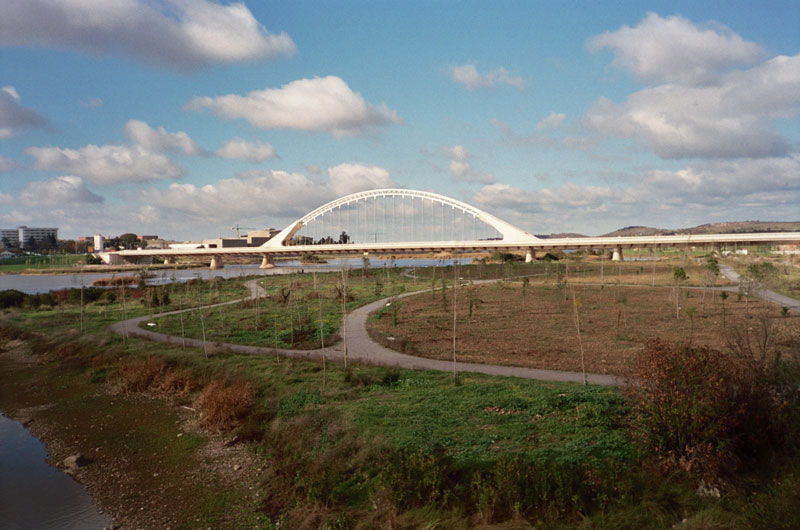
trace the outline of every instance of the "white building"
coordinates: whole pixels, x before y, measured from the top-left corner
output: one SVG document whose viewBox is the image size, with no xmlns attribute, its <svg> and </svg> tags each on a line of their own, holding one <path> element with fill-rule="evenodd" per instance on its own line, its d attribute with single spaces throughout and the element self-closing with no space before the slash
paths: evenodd
<svg viewBox="0 0 800 530">
<path fill-rule="evenodd" d="M 15 229 L 0 229 L 0 241 L 6 240 L 9 246 L 16 246 L 23 248 L 31 239 L 38 244 L 47 239 L 57 240 L 58 236 L 58 228 L 45 228 L 20 226 Z"/>
<path fill-rule="evenodd" d="M 40 243 L 45 240 L 51 238 L 55 241 L 57 241 L 58 228 L 43 228 L 20 226 L 18 229 L 18 239 L 20 248 L 24 248 L 27 243 L 32 239 L 35 243 Z"/>
<path fill-rule="evenodd" d="M 95 252 L 100 252 L 104 250 L 105 246 L 105 236 L 96 233 L 93 237 L 93 247 Z"/>
</svg>

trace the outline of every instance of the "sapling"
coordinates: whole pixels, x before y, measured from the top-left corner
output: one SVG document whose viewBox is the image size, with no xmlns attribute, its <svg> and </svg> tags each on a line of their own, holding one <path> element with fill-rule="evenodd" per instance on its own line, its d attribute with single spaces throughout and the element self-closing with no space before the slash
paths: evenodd
<svg viewBox="0 0 800 530">
<path fill-rule="evenodd" d="M 583 381 L 584 385 L 588 385 L 588 381 L 585 366 L 585 357 L 584 350 L 582 344 L 582 340 L 580 328 L 579 310 L 580 303 L 574 295 L 574 292 L 571 292 L 573 303 L 575 323 L 579 345 L 579 349 L 581 358 L 581 368 L 583 376 Z M 572 291 L 572 287 L 570 284 L 570 291 Z"/>
</svg>

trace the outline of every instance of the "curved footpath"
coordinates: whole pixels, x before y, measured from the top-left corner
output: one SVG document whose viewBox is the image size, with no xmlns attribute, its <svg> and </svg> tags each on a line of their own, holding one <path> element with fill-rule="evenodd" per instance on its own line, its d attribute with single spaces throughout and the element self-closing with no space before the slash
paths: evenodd
<svg viewBox="0 0 800 530">
<path fill-rule="evenodd" d="M 345 322 L 348 345 L 348 360 L 374 365 L 423 370 L 454 371 L 453 362 L 407 355 L 387 348 L 375 342 L 369 336 L 365 324 L 370 313 L 386 305 L 393 297 L 389 297 L 355 309 L 347 315 Z M 343 340 L 325 349 L 305 350 L 290 350 L 207 341 L 164 334 L 141 328 L 140 324 L 148 320 L 148 315 L 114 323 L 108 328 L 121 335 L 133 336 L 153 341 L 248 355 L 280 355 L 288 357 L 307 359 L 325 359 L 344 361 Z M 535 369 L 509 366 L 456 362 L 455 371 L 541 380 L 582 383 L 585 375 L 577 372 Z M 756 296 L 800 312 L 800 302 L 764 289 L 757 291 Z M 608 385 L 622 385 L 622 377 L 586 373 L 586 381 L 591 384 Z M 250 298 L 262 297 L 266 292 L 257 285 L 257 280 L 250 280 L 245 284 L 251 292 Z M 738 275 L 729 266 L 721 266 L 722 272 L 733 281 L 738 281 Z M 193 311 L 196 307 L 153 315 L 158 317 Z M 242 300 L 234 300 L 208 306 L 209 307 L 238 303 Z M 421 293 L 425 290 L 401 294 L 400 298 Z M 345 335 L 343 329 L 339 335 Z"/>
<path fill-rule="evenodd" d="M 753 294 L 755 297 L 789 308 L 789 310 L 800 313 L 800 301 L 779 294 L 765 289 L 757 289 Z M 721 265 L 720 270 L 722 274 L 732 281 L 738 284 L 740 275 L 731 267 L 727 265 Z M 732 288 L 727 290 L 736 292 L 739 288 Z"/>
<path fill-rule="evenodd" d="M 358 308 L 348 313 L 345 322 L 348 346 L 347 361 L 407 369 L 453 371 L 453 362 L 417 357 L 394 351 L 374 342 L 369 336 L 365 325 L 369 314 L 388 303 L 393 297 L 389 297 Z M 322 359 L 323 354 L 327 360 L 344 361 L 343 340 L 325 349 L 305 350 L 291 350 L 207 341 L 189 338 L 155 332 L 143 328 L 139 325 L 151 318 L 147 315 L 114 323 L 108 328 L 118 334 L 142 338 L 154 341 L 216 351 L 227 351 L 238 354 L 257 355 L 277 355 L 305 359 Z M 456 371 L 515 377 L 548 381 L 573 382 L 582 383 L 585 375 L 578 372 L 533 369 L 520 367 L 456 362 L 455 367 Z M 610 385 L 622 385 L 622 377 L 586 373 L 586 381 L 591 384 Z M 257 286 L 257 280 L 251 280 L 245 283 L 251 292 L 251 299 L 265 295 L 263 288 Z M 193 311 L 195 307 L 153 315 L 153 318 Z M 214 307 L 222 305 L 240 303 L 240 299 L 204 307 Z M 414 295 L 426 290 L 401 294 L 398 298 Z M 339 335 L 345 335 L 343 329 Z"/>
</svg>

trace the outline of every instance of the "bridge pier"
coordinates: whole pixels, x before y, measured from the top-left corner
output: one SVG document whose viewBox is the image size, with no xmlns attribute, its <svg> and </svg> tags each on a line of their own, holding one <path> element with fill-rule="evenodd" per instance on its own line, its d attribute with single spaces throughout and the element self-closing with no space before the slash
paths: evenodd
<svg viewBox="0 0 800 530">
<path fill-rule="evenodd" d="M 213 256 L 211 259 L 210 265 L 210 269 L 215 270 L 224 268 L 224 265 L 222 261 L 221 257 Z"/>
<path fill-rule="evenodd" d="M 273 260 L 274 259 L 270 256 L 266 255 L 262 257 L 262 261 L 260 267 L 262 269 L 271 269 L 275 267 Z"/>
<path fill-rule="evenodd" d="M 534 259 L 533 254 L 531 249 L 528 249 L 526 252 L 525 263 L 530 263 L 534 261 Z"/>
<path fill-rule="evenodd" d="M 624 261 L 623 250 L 622 252 L 622 247 L 614 247 L 612 257 L 612 261 Z"/>
</svg>

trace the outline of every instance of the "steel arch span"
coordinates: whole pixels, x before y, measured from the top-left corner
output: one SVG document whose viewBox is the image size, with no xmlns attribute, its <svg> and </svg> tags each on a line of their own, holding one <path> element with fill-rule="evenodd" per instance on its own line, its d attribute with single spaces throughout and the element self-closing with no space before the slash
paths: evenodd
<svg viewBox="0 0 800 530">
<path fill-rule="evenodd" d="M 268 249 L 277 249 L 289 246 L 312 246 L 292 244 L 292 240 L 303 228 L 330 213 L 364 201 L 375 199 L 392 199 L 396 198 L 426 201 L 450 208 L 483 223 L 495 231 L 501 236 L 493 239 L 509 245 L 517 245 L 534 244 L 542 240 L 514 226 L 509 223 L 471 205 L 446 196 L 430 192 L 415 190 L 395 188 L 364 191 L 352 194 L 339 198 L 317 208 L 291 224 L 259 248 Z M 477 239 L 472 240 L 464 238 L 460 239 L 451 238 L 462 243 L 480 243 Z M 402 241 L 399 237 L 388 241 L 398 243 Z M 392 229 L 397 230 L 396 226 Z"/>
</svg>

